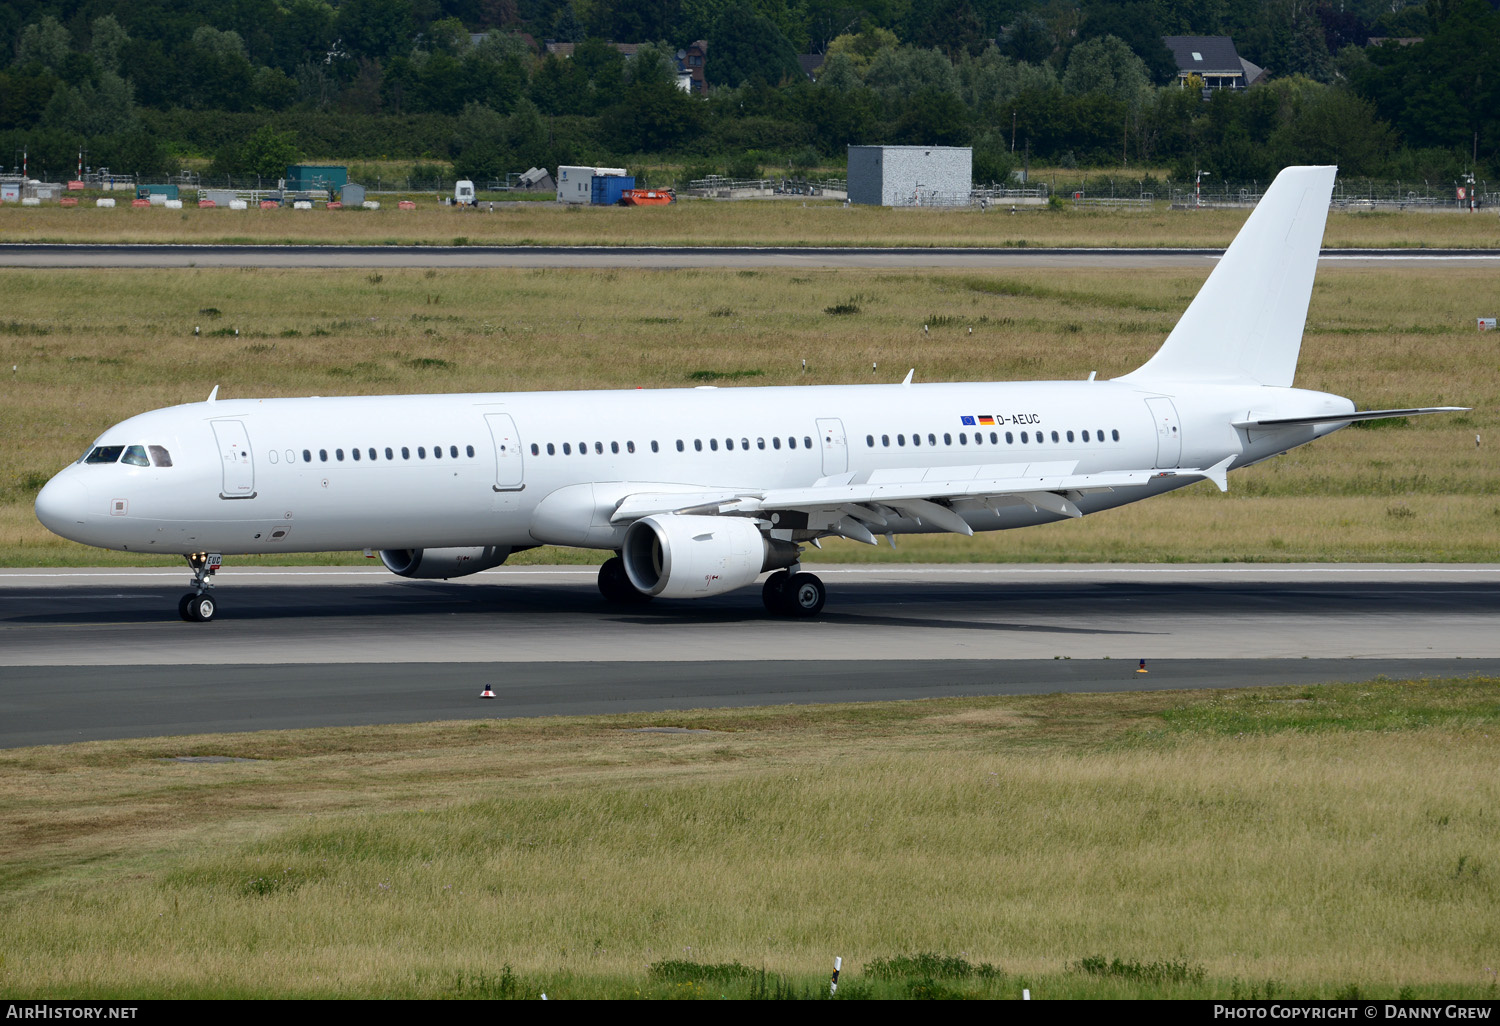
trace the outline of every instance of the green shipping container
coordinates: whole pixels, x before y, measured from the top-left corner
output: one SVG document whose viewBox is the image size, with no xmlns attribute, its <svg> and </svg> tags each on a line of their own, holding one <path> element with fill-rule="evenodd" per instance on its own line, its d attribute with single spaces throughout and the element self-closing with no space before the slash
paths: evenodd
<svg viewBox="0 0 1500 1026">
<path fill-rule="evenodd" d="M 309 165 L 287 165 L 285 190 L 293 191 L 328 190 L 334 192 L 341 190 L 348 180 L 347 166 Z"/>
</svg>

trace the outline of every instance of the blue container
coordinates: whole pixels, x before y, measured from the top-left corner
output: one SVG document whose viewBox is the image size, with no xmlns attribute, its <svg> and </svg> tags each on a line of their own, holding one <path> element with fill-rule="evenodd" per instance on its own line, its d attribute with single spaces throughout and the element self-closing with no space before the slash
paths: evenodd
<svg viewBox="0 0 1500 1026">
<path fill-rule="evenodd" d="M 635 178 L 631 176 L 595 176 L 592 180 L 592 193 L 591 204 L 596 205 L 617 205 L 624 191 L 635 188 Z"/>
</svg>

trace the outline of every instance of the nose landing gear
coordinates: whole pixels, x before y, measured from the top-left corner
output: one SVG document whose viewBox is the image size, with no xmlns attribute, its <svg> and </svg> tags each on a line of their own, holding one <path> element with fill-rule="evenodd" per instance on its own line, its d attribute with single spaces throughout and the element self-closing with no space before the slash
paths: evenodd
<svg viewBox="0 0 1500 1026">
<path fill-rule="evenodd" d="M 178 612 L 182 620 L 189 622 L 207 622 L 212 620 L 216 612 L 216 602 L 207 592 L 212 586 L 211 578 L 222 564 L 222 555 L 215 553 L 195 553 L 186 557 L 194 576 L 190 584 L 194 591 L 181 597 L 178 603 Z"/>
</svg>

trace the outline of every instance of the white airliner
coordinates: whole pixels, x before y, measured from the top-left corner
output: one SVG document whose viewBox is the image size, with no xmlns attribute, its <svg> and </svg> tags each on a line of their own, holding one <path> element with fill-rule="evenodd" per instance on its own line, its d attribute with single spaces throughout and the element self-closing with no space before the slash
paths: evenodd
<svg viewBox="0 0 1500 1026">
<path fill-rule="evenodd" d="M 903 533 L 994 531 L 1080 517 L 1208 479 L 1224 490 L 1228 473 L 1362 420 L 1446 411 L 1453 407 L 1358 412 L 1346 397 L 1291 388 L 1336 168 L 1295 166 L 1281 172 L 1158 353 L 1132 374 L 1101 381 L 912 384 L 792 387 L 215 400 L 145 413 L 117 424 L 41 490 L 35 505 L 41 523 L 63 537 L 106 549 L 185 555 L 195 575 L 178 608 L 185 621 L 208 621 L 216 611 L 209 587 L 223 555 L 374 549 L 391 572 L 413 578 L 453 578 L 496 567 L 512 553 L 544 543 L 615 551 L 599 572 L 599 589 L 611 603 L 712 596 L 749 585 L 767 570 L 763 601 L 773 615 L 813 616 L 824 607 L 825 586 L 798 565 L 803 546 L 833 536 L 871 543 Z"/>
</svg>

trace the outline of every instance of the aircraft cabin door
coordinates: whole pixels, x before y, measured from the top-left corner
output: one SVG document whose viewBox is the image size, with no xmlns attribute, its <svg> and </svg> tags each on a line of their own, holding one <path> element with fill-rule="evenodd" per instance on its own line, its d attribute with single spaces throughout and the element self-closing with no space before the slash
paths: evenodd
<svg viewBox="0 0 1500 1026">
<path fill-rule="evenodd" d="M 255 497 L 253 459 L 244 422 L 236 420 L 215 420 L 211 422 L 221 459 L 223 476 L 220 497 L 224 499 L 246 499 Z"/>
<path fill-rule="evenodd" d="M 1158 397 L 1145 400 L 1157 431 L 1157 451 L 1156 468 L 1172 468 L 1179 466 L 1181 453 L 1181 437 L 1179 420 L 1174 406 L 1170 399 L 1163 397 Z"/>
<path fill-rule="evenodd" d="M 845 473 L 848 467 L 847 443 L 841 419 L 831 418 L 821 418 L 816 420 L 821 445 L 823 476 L 829 476 Z"/>
<path fill-rule="evenodd" d="M 486 413 L 485 418 L 493 439 L 496 462 L 496 474 L 493 489 L 498 492 L 524 490 L 523 452 L 517 429 L 511 416 L 503 413 Z"/>
</svg>

